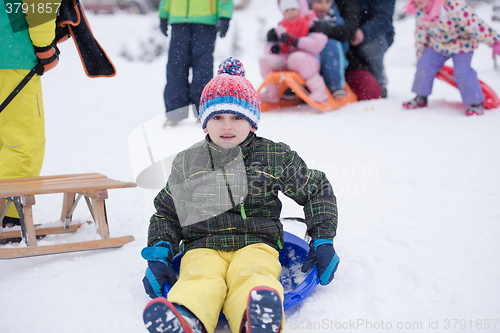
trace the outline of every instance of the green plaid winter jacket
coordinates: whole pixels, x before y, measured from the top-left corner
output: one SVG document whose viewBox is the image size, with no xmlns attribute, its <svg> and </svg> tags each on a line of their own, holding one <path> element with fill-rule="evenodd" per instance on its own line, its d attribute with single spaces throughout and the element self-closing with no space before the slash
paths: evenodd
<svg viewBox="0 0 500 333">
<path fill-rule="evenodd" d="M 337 224 L 337 206 L 332 187 L 323 172 L 307 168 L 304 161 L 284 143 L 277 143 L 250 133 L 246 140 L 234 149 L 223 149 L 211 142 L 208 136 L 205 140 L 178 154 L 174 160 L 167 185 L 157 196 L 154 201 L 156 212 L 150 219 L 148 246 L 152 246 L 160 241 L 170 241 L 176 253 L 182 240 L 185 251 L 197 248 L 208 248 L 218 250 L 233 251 L 253 243 L 265 243 L 278 250 L 282 248 L 283 241 L 283 227 L 279 219 L 282 205 L 278 197 L 279 190 L 303 207 L 308 233 L 313 239 L 322 238 L 332 239 L 335 235 Z"/>
</svg>

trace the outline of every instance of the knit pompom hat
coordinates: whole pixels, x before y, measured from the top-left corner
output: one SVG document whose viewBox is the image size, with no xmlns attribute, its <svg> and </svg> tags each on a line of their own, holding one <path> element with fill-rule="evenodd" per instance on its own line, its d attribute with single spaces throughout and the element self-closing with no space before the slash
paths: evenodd
<svg viewBox="0 0 500 333">
<path fill-rule="evenodd" d="M 260 118 L 260 105 L 255 88 L 245 77 L 245 70 L 243 64 L 237 59 L 229 57 L 219 65 L 217 75 L 209 81 L 203 90 L 200 100 L 199 116 L 203 129 L 205 129 L 208 121 L 216 114 L 235 114 L 245 119 L 251 124 L 253 128 L 257 129 Z"/>
</svg>

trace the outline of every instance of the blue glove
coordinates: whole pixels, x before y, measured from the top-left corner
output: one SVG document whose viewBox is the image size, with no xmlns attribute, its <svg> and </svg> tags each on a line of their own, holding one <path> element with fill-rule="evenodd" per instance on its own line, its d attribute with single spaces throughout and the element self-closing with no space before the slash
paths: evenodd
<svg viewBox="0 0 500 333">
<path fill-rule="evenodd" d="M 159 27 L 161 32 L 166 36 L 168 36 L 168 19 L 162 18 L 160 18 L 160 22 Z"/>
<path fill-rule="evenodd" d="M 171 244 L 165 240 L 157 243 L 153 246 L 144 248 L 141 252 L 142 257 L 148 261 L 148 268 L 146 269 L 145 276 L 143 279 L 143 283 L 146 293 L 152 298 L 163 296 L 163 285 L 166 281 L 172 286 L 177 280 L 177 276 L 171 264 L 172 257 L 173 257 Z"/>
<path fill-rule="evenodd" d="M 216 31 L 219 32 L 219 36 L 222 38 L 225 37 L 229 27 L 229 23 L 230 19 L 226 18 L 219 18 L 218 22 L 216 26 Z"/>
<path fill-rule="evenodd" d="M 307 257 L 303 264 L 301 271 L 306 272 L 316 263 L 318 270 L 318 275 L 321 285 L 327 285 L 333 280 L 335 271 L 336 271 L 339 263 L 339 258 L 334 249 L 333 244 L 333 240 L 325 239 L 316 239 L 310 242 L 310 249 Z"/>
</svg>

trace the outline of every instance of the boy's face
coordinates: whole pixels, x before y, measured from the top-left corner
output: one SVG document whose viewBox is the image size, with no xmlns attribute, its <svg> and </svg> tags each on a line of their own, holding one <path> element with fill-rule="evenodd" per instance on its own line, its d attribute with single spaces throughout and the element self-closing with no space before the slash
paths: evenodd
<svg viewBox="0 0 500 333">
<path fill-rule="evenodd" d="M 242 143 L 247 137 L 250 132 L 255 132 L 255 130 L 247 120 L 237 115 L 231 114 L 217 114 L 208 120 L 204 133 L 207 133 L 212 141 L 219 146 L 226 149 L 233 148 Z"/>
<path fill-rule="evenodd" d="M 293 21 L 297 20 L 300 14 L 300 13 L 299 9 L 291 8 L 292 9 L 288 9 L 282 14 L 284 14 L 284 18 L 285 20 L 293 22 Z"/>
<path fill-rule="evenodd" d="M 321 19 L 327 15 L 332 6 L 332 0 L 317 0 L 311 4 L 311 8 L 315 13 L 316 16 Z"/>
</svg>

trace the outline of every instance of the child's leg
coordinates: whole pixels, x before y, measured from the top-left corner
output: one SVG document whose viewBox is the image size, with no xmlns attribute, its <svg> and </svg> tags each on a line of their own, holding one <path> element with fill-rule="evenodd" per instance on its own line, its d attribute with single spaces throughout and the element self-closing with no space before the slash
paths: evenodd
<svg viewBox="0 0 500 333">
<path fill-rule="evenodd" d="M 306 80 L 306 85 L 310 92 L 310 98 L 317 102 L 324 102 L 328 97 L 326 91 L 326 86 L 323 77 L 319 73 L 320 65 L 319 60 L 309 53 L 301 51 L 291 53 L 288 59 L 288 68 L 291 70 L 296 72 Z"/>
<path fill-rule="evenodd" d="M 314 76 L 319 73 L 320 69 L 320 64 L 318 59 L 311 54 L 306 52 L 301 51 L 297 51 L 290 54 L 288 58 L 288 62 L 287 62 L 289 70 L 297 72 L 300 76 L 306 80 Z"/>
<path fill-rule="evenodd" d="M 35 177 L 39 175 L 43 163 L 45 148 L 45 137 L 44 112 L 41 81 L 40 76 L 35 75 L 3 111 L 0 115 L 0 179 L 28 177 Z M 22 79 L 28 74 L 29 70 L 0 69 L 0 101 L 4 101 Z M 7 211 L 7 216 L 17 218 L 18 214 L 13 203 Z"/>
<path fill-rule="evenodd" d="M 334 91 L 339 89 L 343 89 L 345 84 L 345 77 L 344 79 L 345 69 L 347 64 L 341 43 L 333 39 L 329 39 L 325 47 L 320 54 L 320 72 L 324 79 L 325 83 L 327 87 L 330 91 Z"/>
<path fill-rule="evenodd" d="M 284 290 L 279 280 L 282 268 L 279 260 L 278 251 L 265 244 L 254 244 L 245 247 L 235 252 L 229 266 L 226 279 L 228 290 L 227 298 L 224 304 L 224 313 L 230 325 L 232 332 L 238 332 L 247 306 L 248 296 L 252 289 L 259 286 L 265 286 L 277 290 L 282 300 L 284 299 Z M 283 322 L 281 327 L 284 327 Z"/>
<path fill-rule="evenodd" d="M 280 54 L 267 54 L 259 59 L 260 68 L 262 77 L 265 78 L 272 72 L 279 71 L 283 71 L 287 70 L 287 56 Z M 276 84 L 269 83 L 260 91 L 259 96 L 260 101 L 274 103 L 278 103 L 280 99 L 278 85 Z"/>
<path fill-rule="evenodd" d="M 412 90 L 414 92 L 419 96 L 423 96 L 425 97 L 430 95 L 432 91 L 433 83 L 435 77 L 437 73 L 442 67 L 446 61 L 450 57 L 447 57 L 437 52 L 430 48 L 426 48 L 423 54 L 417 63 L 417 69 L 414 80 Z"/>
<path fill-rule="evenodd" d="M 471 68 L 471 63 L 473 52 L 465 53 L 452 55 L 454 66 L 454 74 L 458 88 L 461 94 L 464 105 L 473 105 L 482 103 L 484 100 L 484 95 L 477 77 L 477 74 L 475 70 Z"/>
<path fill-rule="evenodd" d="M 173 121 L 179 121 L 188 117 L 188 109 L 187 107 L 190 103 L 190 85 L 188 80 L 189 76 L 189 69 L 191 65 L 191 42 L 190 38 L 191 32 L 191 24 L 171 24 L 171 37 L 168 55 L 168 59 L 166 71 L 167 82 L 164 91 L 164 101 L 167 114 L 167 118 Z"/>
<path fill-rule="evenodd" d="M 227 288 L 225 280 L 228 264 L 220 255 L 218 251 L 207 249 L 195 249 L 186 252 L 181 260 L 180 275 L 178 280 L 174 285 L 168 295 L 169 302 L 181 304 L 191 311 L 203 324 L 208 333 L 214 332 L 227 292 Z"/>
<path fill-rule="evenodd" d="M 193 73 L 190 94 L 190 102 L 195 105 L 198 113 L 201 94 L 205 85 L 213 78 L 213 65 L 214 59 L 213 55 L 215 46 L 216 36 L 216 28 L 213 26 L 202 24 L 192 24 L 193 28 L 192 29 L 192 71 Z"/>
<path fill-rule="evenodd" d="M 287 71 L 287 56 L 280 54 L 266 54 L 259 59 L 260 70 L 262 78 L 266 78 L 271 72 L 280 71 Z"/>
</svg>

